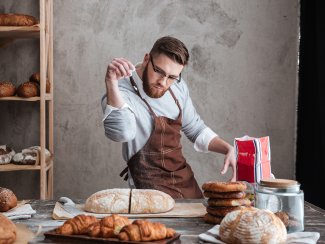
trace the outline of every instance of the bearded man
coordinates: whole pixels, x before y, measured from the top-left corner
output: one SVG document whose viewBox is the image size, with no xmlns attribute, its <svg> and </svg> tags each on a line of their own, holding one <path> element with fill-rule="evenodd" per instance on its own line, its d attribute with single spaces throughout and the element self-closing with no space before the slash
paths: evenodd
<svg viewBox="0 0 325 244">
<path fill-rule="evenodd" d="M 115 58 L 108 66 L 105 81 L 107 92 L 101 101 L 104 114 L 104 127 L 106 136 L 111 140 L 123 143 L 123 157 L 128 166 L 121 172 L 121 176 L 126 174 L 130 187 L 142 189 L 156 189 L 167 193 L 174 198 L 203 198 L 201 190 L 197 183 L 192 170 L 182 153 L 181 136 L 181 130 L 194 145 L 195 150 L 199 152 L 206 152 L 210 151 L 225 154 L 225 159 L 222 174 L 226 173 L 228 166 L 232 167 L 232 181 L 236 181 L 236 163 L 233 147 L 222 139 L 206 125 L 195 110 L 185 81 L 180 74 L 189 61 L 189 53 L 184 43 L 173 37 L 165 36 L 155 42 L 150 52 L 145 54 L 142 63 L 135 66 L 126 58 Z"/>
</svg>

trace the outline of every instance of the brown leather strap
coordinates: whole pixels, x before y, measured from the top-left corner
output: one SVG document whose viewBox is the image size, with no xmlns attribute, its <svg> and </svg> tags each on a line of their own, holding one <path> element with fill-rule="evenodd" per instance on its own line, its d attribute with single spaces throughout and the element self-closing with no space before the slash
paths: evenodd
<svg viewBox="0 0 325 244">
<path fill-rule="evenodd" d="M 124 175 L 124 181 L 127 181 L 128 179 L 128 166 L 126 166 L 120 173 L 120 177 L 123 177 Z"/>
<path fill-rule="evenodd" d="M 142 97 L 140 94 L 139 90 L 132 76 L 131 75 L 130 80 L 132 85 L 137 94 L 145 103 L 149 109 L 149 112 L 150 110 L 152 116 L 154 117 L 158 117 L 157 116 L 147 101 L 143 98 Z"/>
</svg>

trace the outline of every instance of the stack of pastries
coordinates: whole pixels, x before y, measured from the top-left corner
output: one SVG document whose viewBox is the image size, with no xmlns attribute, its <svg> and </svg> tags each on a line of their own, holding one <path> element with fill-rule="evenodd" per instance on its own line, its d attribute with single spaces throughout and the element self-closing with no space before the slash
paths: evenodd
<svg viewBox="0 0 325 244">
<path fill-rule="evenodd" d="M 156 222 L 150 222 L 146 220 L 135 220 L 132 222 L 126 217 L 117 214 L 113 214 L 100 220 L 93 216 L 83 215 L 78 215 L 64 222 L 64 224 L 56 229 L 56 234 L 65 235 L 86 235 L 91 237 L 104 238 L 117 238 L 124 241 L 152 241 L 161 240 L 175 236 L 175 230 L 170 228 L 166 228 L 164 224 Z"/>
<path fill-rule="evenodd" d="M 204 221 L 208 223 L 215 224 L 220 224 L 223 218 L 229 213 L 233 211 L 242 209 L 247 207 L 251 205 L 250 200 L 246 198 L 246 194 L 245 191 L 247 187 L 244 183 L 240 182 L 225 182 L 211 181 L 203 184 L 202 188 L 204 191 L 204 196 L 208 198 L 208 204 L 207 209 L 206 207 L 207 212 L 204 217 Z"/>
</svg>

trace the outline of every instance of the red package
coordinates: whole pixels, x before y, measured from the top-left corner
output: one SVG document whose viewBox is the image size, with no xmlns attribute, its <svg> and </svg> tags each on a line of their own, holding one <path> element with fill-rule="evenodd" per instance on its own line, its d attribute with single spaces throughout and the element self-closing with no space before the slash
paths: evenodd
<svg viewBox="0 0 325 244">
<path fill-rule="evenodd" d="M 237 160 L 237 181 L 246 181 L 252 183 L 260 182 L 261 179 L 267 179 L 271 177 L 271 167 L 270 162 L 271 158 L 270 153 L 270 146 L 269 137 L 255 138 L 245 136 L 241 138 L 235 138 L 234 144 L 236 152 Z"/>
</svg>

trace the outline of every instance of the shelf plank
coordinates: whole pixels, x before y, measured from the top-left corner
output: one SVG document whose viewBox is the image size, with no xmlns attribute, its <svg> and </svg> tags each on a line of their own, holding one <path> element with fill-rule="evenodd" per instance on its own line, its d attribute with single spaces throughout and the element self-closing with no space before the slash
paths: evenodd
<svg viewBox="0 0 325 244">
<path fill-rule="evenodd" d="M 0 39 L 8 39 L 27 38 L 39 38 L 40 36 L 40 26 L 38 23 L 37 25 L 29 26 L 0 26 Z"/>
<path fill-rule="evenodd" d="M 40 170 L 41 168 L 41 166 L 39 165 L 16 165 L 11 163 L 9 164 L 0 165 L 0 172 L 11 171 L 18 171 L 35 170 Z M 53 160 L 49 160 L 46 165 L 45 170 L 46 168 L 46 171 L 50 169 L 53 165 Z"/>
<path fill-rule="evenodd" d="M 38 96 L 36 97 L 24 98 L 16 96 L 12 96 L 10 97 L 0 97 L 0 101 L 28 101 L 32 102 L 39 101 L 42 99 Z M 51 101 L 52 99 L 53 98 L 51 94 L 46 94 L 45 96 L 45 100 L 47 101 Z"/>
</svg>

